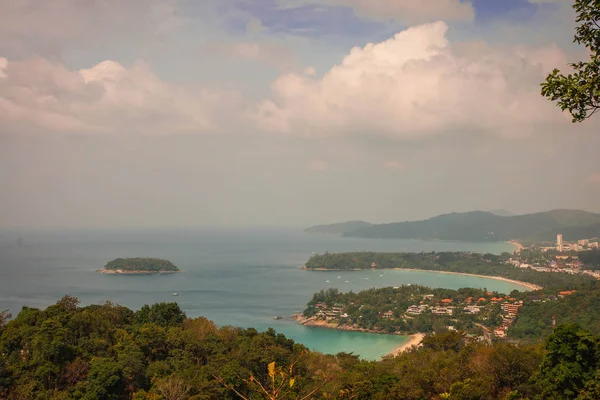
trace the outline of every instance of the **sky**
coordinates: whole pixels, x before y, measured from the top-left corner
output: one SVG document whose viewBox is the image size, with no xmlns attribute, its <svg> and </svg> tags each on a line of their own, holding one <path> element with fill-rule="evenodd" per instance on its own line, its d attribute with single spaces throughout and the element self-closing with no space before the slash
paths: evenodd
<svg viewBox="0 0 600 400">
<path fill-rule="evenodd" d="M 0 12 L 0 228 L 204 227 L 221 226 L 302 226 L 359 219 L 377 223 L 423 219 L 442 213 L 502 209 L 521 214 L 565 207 L 600 212 L 600 116 L 578 124 L 540 94 L 540 84 L 553 68 L 568 70 L 568 63 L 586 58 L 585 51 L 572 43 L 575 23 L 570 0 L 216 0 L 54 0 L 2 0 Z"/>
</svg>

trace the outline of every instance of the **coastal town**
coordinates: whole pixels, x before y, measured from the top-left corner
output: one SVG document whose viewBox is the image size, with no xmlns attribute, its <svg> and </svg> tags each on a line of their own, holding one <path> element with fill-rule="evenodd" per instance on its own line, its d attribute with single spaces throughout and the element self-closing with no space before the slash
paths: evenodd
<svg viewBox="0 0 600 400">
<path fill-rule="evenodd" d="M 514 242 L 518 247 L 511 258 L 506 263 L 522 269 L 529 269 L 541 272 L 552 272 L 588 275 L 600 279 L 600 271 L 597 266 L 600 261 L 600 250 L 598 238 L 582 239 L 572 242 L 563 241 L 563 234 L 557 234 L 556 243 L 542 242 L 526 247 Z"/>
<path fill-rule="evenodd" d="M 476 289 L 462 289 L 458 291 L 442 290 L 449 297 L 441 297 L 439 290 L 431 289 L 434 293 L 421 294 L 429 288 L 408 285 L 400 287 L 377 289 L 370 290 L 368 295 L 349 293 L 344 295 L 331 288 L 329 293 L 323 292 L 322 301 L 311 301 L 304 313 L 295 315 L 294 319 L 302 325 L 336 329 L 341 330 L 404 335 L 409 334 L 414 335 L 443 330 L 454 331 L 460 330 L 466 332 L 465 339 L 469 341 L 484 341 L 490 343 L 495 340 L 508 340 L 508 332 L 517 319 L 524 304 L 559 301 L 577 292 L 576 290 L 559 291 L 555 294 L 521 292 L 515 291 L 509 295 L 486 291 L 478 293 Z M 381 298 L 386 300 L 382 306 Z M 478 295 L 470 295 L 466 298 L 466 293 Z M 403 307 L 407 302 L 412 304 Z"/>
</svg>

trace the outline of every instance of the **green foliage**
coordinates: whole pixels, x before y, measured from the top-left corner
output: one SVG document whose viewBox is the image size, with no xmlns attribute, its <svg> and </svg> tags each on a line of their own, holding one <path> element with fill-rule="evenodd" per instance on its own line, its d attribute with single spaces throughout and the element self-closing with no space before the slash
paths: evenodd
<svg viewBox="0 0 600 400">
<path fill-rule="evenodd" d="M 563 111 L 567 110 L 573 117 L 573 122 L 581 122 L 590 117 L 600 109 L 600 0 L 576 0 L 573 6 L 577 15 L 576 20 L 578 24 L 574 40 L 578 44 L 588 48 L 590 55 L 589 61 L 570 64 L 574 72 L 567 75 L 561 74 L 557 68 L 550 74 L 542 85 L 542 95 L 557 103 Z"/>
<path fill-rule="evenodd" d="M 152 323 L 162 327 L 176 326 L 182 324 L 186 318 L 185 313 L 180 308 L 178 304 L 174 302 L 170 303 L 166 303 L 157 303 L 151 306 L 145 305 L 135 314 L 136 321 L 141 324 Z"/>
<path fill-rule="evenodd" d="M 176 272 L 180 269 L 170 261 L 156 258 L 118 258 L 109 262 L 105 265 L 104 269 L 109 270 L 137 271 L 156 272 Z"/>
<path fill-rule="evenodd" d="M 448 331 L 431 335 L 427 335 L 422 342 L 424 348 L 429 348 L 434 350 L 445 351 L 454 351 L 458 352 L 464 345 L 464 333 L 456 331 Z"/>
<path fill-rule="evenodd" d="M 563 298 L 556 298 L 554 301 L 552 295 L 543 297 L 537 294 L 531 296 L 536 298 L 536 301 L 526 300 L 525 305 L 521 310 L 518 318 L 516 322 L 511 328 L 509 332 L 509 337 L 520 339 L 532 339 L 546 337 L 552 333 L 552 316 L 560 323 L 575 323 L 586 329 L 590 330 L 596 334 L 600 334 L 600 290 L 596 289 L 590 290 L 582 290 Z"/>
<path fill-rule="evenodd" d="M 596 376 L 600 365 L 598 337 L 593 336 L 591 332 L 582 329 L 575 324 L 566 324 L 558 327 L 546 342 L 545 347 L 547 353 L 540 366 L 539 372 L 535 379 L 537 384 L 543 389 L 537 398 L 542 399 L 576 399 L 585 387 L 587 393 L 597 390 Z"/>
<path fill-rule="evenodd" d="M 311 351 L 271 329 L 261 333 L 253 329 L 218 327 L 204 318 L 178 320 L 165 317 L 163 326 L 148 320 L 139 321 L 131 310 L 110 304 L 81 307 L 75 299 L 67 297 L 44 310 L 25 308 L 0 330 L 0 398 L 13 400 L 132 399 L 139 400 L 280 399 L 409 399 L 481 399 L 498 400 L 526 398 L 561 398 L 597 399 L 600 392 L 597 337 L 571 325 L 558 328 L 544 345 L 516 345 L 508 343 L 482 344 L 466 343 L 461 333 L 441 332 L 426 338 L 423 348 L 377 362 L 362 361 L 352 354 L 325 355 Z M 456 295 L 467 296 L 472 289 L 460 290 Z"/>
</svg>

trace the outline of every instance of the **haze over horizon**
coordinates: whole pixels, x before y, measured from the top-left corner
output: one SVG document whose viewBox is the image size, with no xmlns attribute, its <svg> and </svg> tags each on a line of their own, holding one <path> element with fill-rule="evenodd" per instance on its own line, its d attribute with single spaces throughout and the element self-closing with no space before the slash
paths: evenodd
<svg viewBox="0 0 600 400">
<path fill-rule="evenodd" d="M 600 116 L 578 124 L 540 94 L 540 84 L 554 67 L 564 69 L 569 62 L 587 57 L 583 49 L 572 43 L 575 22 L 571 3 L 558 0 L 433 0 L 428 2 L 332 0 L 231 0 L 196 2 L 188 0 L 60 1 L 6 0 L 0 3 L 0 228 L 196 227 L 201 226 L 303 226 L 355 220 L 378 223 L 425 219 L 442 213 L 503 209 L 519 214 L 558 209 L 580 209 L 600 213 Z"/>
</svg>

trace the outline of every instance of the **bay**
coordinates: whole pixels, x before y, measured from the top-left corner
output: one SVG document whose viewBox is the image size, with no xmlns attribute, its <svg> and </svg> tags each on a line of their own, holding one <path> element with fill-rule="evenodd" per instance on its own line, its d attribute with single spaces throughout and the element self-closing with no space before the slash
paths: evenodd
<svg viewBox="0 0 600 400">
<path fill-rule="evenodd" d="M 521 288 L 516 284 L 485 278 L 411 271 L 382 271 L 312 272 L 299 269 L 313 253 L 356 251 L 469 251 L 498 253 L 514 250 L 513 246 L 505 243 L 476 243 L 405 240 L 375 240 L 306 234 L 296 229 L 131 229 L 127 230 L 44 231 L 0 231 L 0 308 L 17 313 L 22 306 L 45 307 L 54 303 L 64 295 L 76 296 L 85 304 L 98 304 L 108 301 L 136 309 L 145 304 L 176 300 L 189 317 L 204 316 L 221 325 L 252 327 L 261 330 L 271 327 L 311 349 L 327 353 L 352 352 L 366 359 L 377 359 L 406 341 L 406 337 L 340 331 L 300 326 L 287 317 L 302 310 L 315 292 L 332 286 L 344 291 L 411 284 L 457 289 L 463 287 L 486 288 L 506 293 Z M 183 269 L 183 273 L 170 275 L 126 276 L 105 275 L 94 272 L 116 257 L 156 257 L 168 259 Z M 273 320 L 276 315 L 285 316 L 283 320 Z"/>
</svg>

